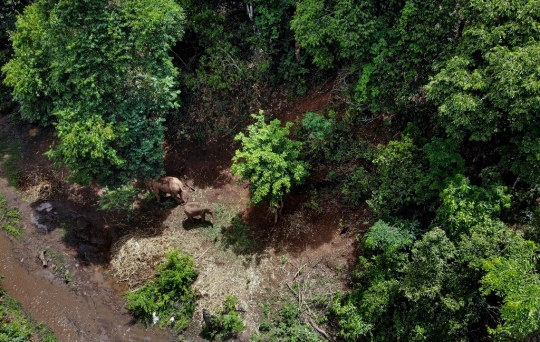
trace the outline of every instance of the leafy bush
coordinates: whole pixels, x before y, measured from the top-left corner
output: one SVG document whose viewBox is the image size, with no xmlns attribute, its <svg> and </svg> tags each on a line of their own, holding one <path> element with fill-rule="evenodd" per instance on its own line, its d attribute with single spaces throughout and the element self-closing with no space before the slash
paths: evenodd
<svg viewBox="0 0 540 342">
<path fill-rule="evenodd" d="M 329 145 L 331 145 L 334 133 L 336 129 L 334 119 L 336 115 L 335 111 L 330 111 L 327 119 L 324 115 L 311 112 L 306 112 L 301 123 L 301 130 L 304 136 L 305 135 L 304 139 L 308 142 L 307 147 L 307 154 L 313 159 L 315 159 L 329 155 Z"/>
<path fill-rule="evenodd" d="M 380 217 L 391 214 L 395 214 L 400 211 L 408 207 L 425 203 L 429 198 L 434 197 L 435 194 L 429 192 L 425 177 L 426 169 L 426 163 L 420 148 L 416 145 L 414 140 L 409 136 L 404 136 L 400 141 L 390 141 L 387 146 L 379 146 L 379 152 L 373 161 L 377 168 L 375 176 L 375 180 L 377 185 L 373 186 L 373 192 L 371 198 L 367 202 Z"/>
<path fill-rule="evenodd" d="M 113 190 L 106 189 L 105 193 L 99 198 L 97 202 L 100 209 L 103 210 L 122 210 L 133 211 L 134 207 L 133 206 L 135 197 L 139 191 L 131 184 L 127 184 Z"/>
<path fill-rule="evenodd" d="M 374 172 L 368 173 L 363 167 L 359 167 L 349 175 L 348 180 L 344 185 L 343 192 L 356 202 L 364 197 L 368 197 L 367 202 L 380 217 L 400 215 L 410 209 L 435 211 L 440 202 L 437 196 L 456 175 L 465 172 L 464 160 L 457 151 L 458 145 L 455 140 L 433 137 L 430 143 L 425 143 L 425 139 L 419 135 L 418 128 L 409 123 L 400 140 L 392 140 L 385 146 L 379 145 L 378 149 L 372 157 L 372 162 L 375 167 Z M 366 157 L 370 155 L 366 153 Z"/>
<path fill-rule="evenodd" d="M 445 140 L 434 137 L 429 144 L 424 145 L 423 150 L 429 162 L 429 170 L 426 176 L 431 184 L 430 188 L 439 192 L 444 189 L 449 179 L 453 178 L 456 174 L 465 174 L 465 163 L 461 155 L 457 152 L 458 146 L 457 141 L 450 139 Z"/>
<path fill-rule="evenodd" d="M 342 193 L 348 199 L 354 203 L 359 204 L 363 200 L 370 197 L 371 193 L 372 180 L 370 180 L 370 174 L 364 169 L 366 168 L 360 166 L 356 168 L 348 175 L 348 179 L 343 185 L 342 189 Z"/>
<path fill-rule="evenodd" d="M 464 232 L 469 231 L 472 227 L 484 225 L 494 218 L 500 217 L 502 211 L 510 207 L 510 196 L 506 193 L 506 187 L 494 185 L 485 187 L 471 185 L 469 179 L 461 175 L 457 175 L 450 180 L 447 186 L 441 193 L 442 205 L 437 211 L 434 223 L 446 226 L 446 230 L 449 235 L 456 236 Z"/>
<path fill-rule="evenodd" d="M 126 296 L 128 309 L 143 320 L 147 324 L 155 323 L 156 316 L 160 319 L 156 322 L 162 327 L 169 327 L 177 331 L 181 331 L 186 328 L 194 312 L 195 306 L 195 292 L 189 288 L 196 279 L 198 275 L 198 271 L 194 268 L 194 261 L 189 255 L 181 255 L 179 251 L 172 251 L 166 254 L 166 262 L 158 267 L 158 274 L 156 279 L 149 281 L 142 287 L 136 291 L 128 293 Z"/>
<path fill-rule="evenodd" d="M 238 299 L 233 296 L 227 296 L 223 304 L 223 309 L 219 310 L 216 314 L 211 317 L 211 326 L 207 326 L 203 322 L 203 333 L 207 336 L 212 339 L 224 340 L 236 336 L 246 329 L 240 314 L 236 309 L 236 305 L 238 304 Z"/>
<path fill-rule="evenodd" d="M 257 121 L 248 127 L 248 136 L 241 132 L 234 138 L 242 143 L 241 149 L 236 151 L 233 158 L 232 173 L 250 181 L 251 202 L 256 204 L 262 202 L 268 203 L 273 209 L 277 209 L 285 196 L 290 192 L 292 186 L 302 184 L 308 176 L 308 163 L 299 160 L 302 143 L 292 140 L 288 137 L 292 123 L 288 122 L 285 127 L 281 127 L 281 122 L 276 119 L 267 124 L 265 122 L 264 112 L 260 110 L 259 114 L 251 114 Z"/>
</svg>

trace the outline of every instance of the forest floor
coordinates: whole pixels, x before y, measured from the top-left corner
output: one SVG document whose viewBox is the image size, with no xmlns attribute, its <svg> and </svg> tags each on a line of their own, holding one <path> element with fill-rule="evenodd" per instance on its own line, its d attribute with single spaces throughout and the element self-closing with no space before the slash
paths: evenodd
<svg viewBox="0 0 540 342">
<path fill-rule="evenodd" d="M 12 242 L 12 253 L 26 270 L 39 276 L 38 280 L 64 288 L 75 296 L 71 303 L 66 298 L 50 297 L 58 311 L 68 305 L 78 307 L 83 314 L 71 315 L 68 325 L 62 317 L 49 318 L 43 313 L 37 317 L 55 330 L 62 341 L 166 341 L 177 339 L 156 329 L 147 329 L 134 324 L 124 307 L 123 294 L 138 287 L 154 276 L 156 265 L 163 261 L 163 254 L 170 249 L 178 249 L 193 256 L 200 274 L 193 287 L 197 294 L 197 307 L 192 323 L 181 337 L 181 341 L 201 341 L 202 308 L 215 313 L 227 295 L 237 296 L 248 329 L 236 340 L 245 341 L 258 329 L 265 303 L 291 300 L 299 303 L 308 322 L 322 311 L 305 307 L 315 298 L 329 303 L 336 292 L 348 289 L 350 273 L 357 259 L 357 233 L 367 229 L 372 214 L 366 205 L 354 211 L 344 207 L 339 198 L 325 187 L 301 188 L 286 198 L 282 215 L 277 224 L 273 224 L 273 216 L 265 206 L 250 206 L 248 184 L 241 182 L 230 174 L 231 160 L 236 146 L 231 135 L 204 142 L 186 141 L 166 146 L 165 170 L 168 176 L 174 176 L 186 181 L 195 189 L 189 199 L 207 203 L 216 209 L 212 221 L 191 223 L 187 221 L 182 208 L 169 198 L 158 204 L 153 197 L 140 198 L 133 214 L 126 219 L 125 213 L 100 211 L 95 203 L 104 190 L 97 186 L 82 187 L 69 184 L 65 178 L 67 170 L 54 170 L 51 162 L 44 156 L 54 138 L 54 131 L 21 124 L 13 124 L 3 118 L 0 123 L 3 140 L 20 141 L 19 158 L 10 164 L 17 171 L 18 191 L 10 187 L 5 179 L 0 183 L 0 192 L 7 195 L 9 203 L 21 211 L 26 230 L 24 239 Z M 266 112 L 283 121 L 292 121 L 307 111 L 320 112 L 332 101 L 332 85 L 327 85 L 293 103 L 277 99 Z M 324 183 L 327 173 L 324 167 L 313 166 L 311 179 L 313 184 Z M 45 250 L 50 265 L 45 272 L 36 254 Z M 14 288 L 36 286 L 14 281 Z"/>
</svg>

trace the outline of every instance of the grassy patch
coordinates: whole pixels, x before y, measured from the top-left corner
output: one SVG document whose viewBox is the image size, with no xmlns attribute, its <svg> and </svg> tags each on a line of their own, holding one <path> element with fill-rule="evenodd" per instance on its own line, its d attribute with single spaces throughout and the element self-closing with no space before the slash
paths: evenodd
<svg viewBox="0 0 540 342">
<path fill-rule="evenodd" d="M 214 204 L 214 212 L 213 225 L 205 227 L 201 231 L 215 246 L 215 251 L 220 253 L 221 257 L 231 260 L 232 259 L 240 261 L 246 267 L 250 264 L 257 252 L 257 244 L 253 236 L 253 228 L 242 220 L 237 211 L 229 209 L 219 204 Z"/>
<path fill-rule="evenodd" d="M 17 208 L 10 207 L 8 203 L 5 195 L 0 193 L 0 229 L 5 230 L 14 236 L 18 237 L 22 237 L 21 218 L 21 214 Z"/>
<path fill-rule="evenodd" d="M 44 326 L 44 324 L 36 324 L 22 309 L 19 303 L 0 288 L 0 341 L 21 342 L 31 341 L 50 342 L 59 342 L 54 336 L 52 331 Z"/>
<path fill-rule="evenodd" d="M 3 161 L 1 172 L 7 179 L 9 184 L 13 187 L 17 187 L 20 174 L 16 167 L 16 163 L 22 158 L 20 152 L 22 144 L 17 140 L 11 141 L 13 142 L 0 141 L 0 161 Z"/>
<path fill-rule="evenodd" d="M 128 309 L 132 312 L 147 325 L 154 324 L 180 332 L 185 329 L 190 322 L 194 312 L 196 299 L 195 293 L 191 288 L 192 283 L 197 279 L 198 272 L 194 267 L 194 261 L 189 255 L 181 255 L 179 251 L 172 251 L 166 254 L 166 262 L 158 267 L 158 275 L 156 279 L 147 282 L 139 289 L 126 295 Z"/>
<path fill-rule="evenodd" d="M 214 204 L 215 217 L 213 219 L 213 226 L 203 229 L 209 238 L 225 250 L 230 250 L 237 255 L 249 255 L 254 254 L 257 246 L 252 234 L 253 228 L 244 222 L 242 220 L 235 211 L 228 210 L 223 206 L 218 204 Z"/>
<path fill-rule="evenodd" d="M 255 241 L 252 236 L 252 227 L 245 223 L 238 217 L 234 217 L 231 222 L 229 227 L 222 230 L 222 243 L 230 248 L 237 254 L 251 254 L 255 251 L 256 245 Z"/>
</svg>

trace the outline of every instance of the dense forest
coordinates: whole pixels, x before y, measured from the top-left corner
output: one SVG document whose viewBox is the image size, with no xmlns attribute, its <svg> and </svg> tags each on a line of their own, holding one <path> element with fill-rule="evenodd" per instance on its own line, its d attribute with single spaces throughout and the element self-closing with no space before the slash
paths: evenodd
<svg viewBox="0 0 540 342">
<path fill-rule="evenodd" d="M 73 183 L 96 183 L 118 190 L 135 178 L 143 180 L 160 175 L 163 169 L 163 141 L 179 139 L 207 140 L 217 135 L 234 135 L 240 146 L 233 160 L 233 172 L 249 182 L 253 202 L 268 205 L 278 214 L 284 198 L 298 187 L 310 184 L 309 171 L 316 165 L 327 165 L 326 186 L 353 211 L 366 202 L 376 218 L 368 231 L 357 238 L 362 252 L 352 276 L 353 290 L 337 294 L 328 315 L 336 338 L 347 341 L 430 341 L 529 340 L 540 333 L 540 206 L 540 0 L 442 0 L 437 2 L 414 0 L 251 0 L 237 1 L 215 0 L 4 0 L 0 6 L 1 114 L 44 126 L 54 125 L 57 140 L 47 153 L 57 166 L 68 166 Z M 271 89 L 284 89 L 295 99 L 330 80 L 340 97 L 322 113 L 307 113 L 291 124 L 269 119 L 264 111 Z M 362 127 L 379 118 L 384 128 L 377 139 L 361 135 Z"/>
</svg>

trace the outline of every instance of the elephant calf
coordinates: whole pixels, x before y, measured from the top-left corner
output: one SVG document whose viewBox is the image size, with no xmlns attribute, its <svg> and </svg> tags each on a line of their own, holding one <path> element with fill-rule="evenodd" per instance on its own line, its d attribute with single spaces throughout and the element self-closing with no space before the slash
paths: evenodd
<svg viewBox="0 0 540 342">
<path fill-rule="evenodd" d="M 199 216 L 201 217 L 204 222 L 205 220 L 205 215 L 208 214 L 213 216 L 213 210 L 209 207 L 201 203 L 197 202 L 188 202 L 184 207 L 184 211 L 189 221 L 193 222 L 195 216 Z"/>
</svg>

